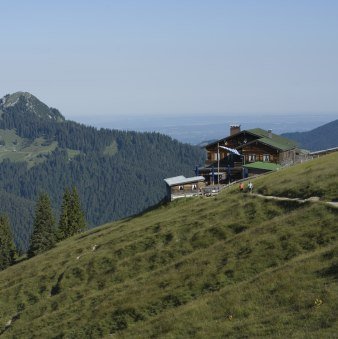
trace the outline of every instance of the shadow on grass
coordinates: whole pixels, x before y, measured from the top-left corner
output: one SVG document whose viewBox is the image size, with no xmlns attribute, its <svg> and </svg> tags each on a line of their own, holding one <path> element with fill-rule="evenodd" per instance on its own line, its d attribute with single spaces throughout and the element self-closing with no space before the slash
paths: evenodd
<svg viewBox="0 0 338 339">
<path fill-rule="evenodd" d="M 328 267 L 317 272 L 321 277 L 330 277 L 336 279 L 334 280 L 338 280 L 338 261 L 334 262 Z"/>
<path fill-rule="evenodd" d="M 124 223 L 126 223 L 133 219 L 137 217 L 140 217 L 146 214 L 147 213 L 157 209 L 158 208 L 162 206 L 167 206 L 170 204 L 164 196 L 158 203 L 157 203 L 151 206 L 140 212 L 130 216 L 127 218 L 120 220 Z"/>
<path fill-rule="evenodd" d="M 121 219 L 112 221 L 113 222 L 127 223 L 131 221 L 133 219 L 137 217 L 140 217 L 147 213 L 160 207 L 161 206 L 166 206 L 170 204 L 168 203 L 164 196 L 158 203 L 157 203 L 140 212 L 133 215 L 131 215 L 126 218 Z M 98 233 L 102 231 L 102 228 L 95 229 L 95 226 L 93 229 L 89 230 L 84 234 L 79 236 L 77 239 L 82 239 L 92 235 L 96 233 Z"/>
</svg>

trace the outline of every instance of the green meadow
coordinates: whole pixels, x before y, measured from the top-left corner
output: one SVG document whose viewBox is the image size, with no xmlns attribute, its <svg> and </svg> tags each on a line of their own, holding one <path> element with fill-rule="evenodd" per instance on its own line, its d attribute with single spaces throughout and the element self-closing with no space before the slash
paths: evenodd
<svg viewBox="0 0 338 339">
<path fill-rule="evenodd" d="M 258 192 L 267 195 L 273 195 L 294 198 L 308 198 L 316 196 L 325 201 L 338 201 L 338 173 L 337 175 L 338 160 L 337 153 L 332 153 L 330 154 L 289 168 L 283 169 L 272 175 L 266 176 L 256 180 L 256 185 Z"/>
<path fill-rule="evenodd" d="M 28 260 L 24 260 L 0 273 L 0 332 L 4 338 L 96 338 L 103 337 L 126 338 L 253 338 L 257 337 L 308 338 L 334 338 L 338 332 L 338 208 L 323 203 L 337 198 L 338 188 L 337 181 L 338 157 L 337 153 L 259 178 L 254 181 L 255 189 L 264 194 L 297 197 L 320 196 L 321 202 L 304 202 L 267 200 L 239 192 L 236 186 L 216 196 L 183 199 L 159 206 L 140 215 L 102 226 L 64 241 L 48 252 Z"/>
<path fill-rule="evenodd" d="M 46 141 L 43 137 L 32 140 L 22 138 L 16 134 L 15 130 L 0 130 L 0 162 L 5 160 L 9 160 L 15 162 L 26 162 L 28 167 L 29 168 L 45 161 L 47 156 L 57 149 L 58 143 L 55 141 Z M 68 149 L 67 150 L 69 158 L 72 158 L 80 154 L 80 151 Z"/>
</svg>

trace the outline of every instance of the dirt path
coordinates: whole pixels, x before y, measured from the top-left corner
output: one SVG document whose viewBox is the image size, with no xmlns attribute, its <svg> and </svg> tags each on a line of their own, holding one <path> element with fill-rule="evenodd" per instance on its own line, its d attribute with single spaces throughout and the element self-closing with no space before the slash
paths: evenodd
<svg viewBox="0 0 338 339">
<path fill-rule="evenodd" d="M 334 202 L 320 201 L 320 198 L 318 197 L 311 197 L 307 199 L 293 198 L 284 197 L 272 196 L 268 196 L 260 194 L 254 193 L 252 193 L 252 195 L 258 197 L 269 200 L 289 201 L 295 201 L 300 203 L 311 202 L 318 202 L 327 204 L 338 208 L 338 202 Z"/>
<path fill-rule="evenodd" d="M 325 202 L 330 205 L 338 208 L 338 202 Z"/>
</svg>

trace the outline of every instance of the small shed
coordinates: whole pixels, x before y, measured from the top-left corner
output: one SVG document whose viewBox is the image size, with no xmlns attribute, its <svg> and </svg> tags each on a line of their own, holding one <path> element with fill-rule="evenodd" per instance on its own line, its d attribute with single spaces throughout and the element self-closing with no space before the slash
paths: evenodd
<svg viewBox="0 0 338 339">
<path fill-rule="evenodd" d="M 205 188 L 205 182 L 204 184 L 205 179 L 203 176 L 199 176 L 191 177 L 187 178 L 181 175 L 179 176 L 164 179 L 166 184 L 167 192 L 167 201 L 171 201 L 178 198 L 189 197 L 195 196 L 201 194 L 203 186 Z"/>
</svg>

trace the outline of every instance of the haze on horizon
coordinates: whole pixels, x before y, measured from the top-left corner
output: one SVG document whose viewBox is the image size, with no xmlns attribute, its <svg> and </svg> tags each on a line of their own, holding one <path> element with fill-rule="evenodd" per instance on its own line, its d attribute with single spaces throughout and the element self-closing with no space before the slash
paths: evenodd
<svg viewBox="0 0 338 339">
<path fill-rule="evenodd" d="M 63 0 L 52 2 L 39 0 L 15 1 L 3 0 L 0 5 L 1 54 L 0 96 L 17 91 L 29 91 L 48 105 L 58 108 L 67 118 L 151 115 L 168 116 L 172 115 L 243 114 L 338 113 L 338 19 L 338 2 L 331 0 L 240 1 L 202 0 L 172 1 L 115 1 Z"/>
</svg>

